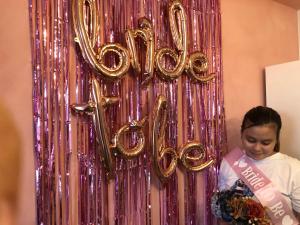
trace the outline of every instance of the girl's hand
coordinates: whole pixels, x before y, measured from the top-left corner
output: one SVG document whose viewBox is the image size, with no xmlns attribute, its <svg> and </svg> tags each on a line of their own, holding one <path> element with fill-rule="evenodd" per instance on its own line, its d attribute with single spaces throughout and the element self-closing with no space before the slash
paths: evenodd
<svg viewBox="0 0 300 225">
<path fill-rule="evenodd" d="M 222 220 L 218 220 L 218 225 L 228 225 L 230 224 Z"/>
</svg>

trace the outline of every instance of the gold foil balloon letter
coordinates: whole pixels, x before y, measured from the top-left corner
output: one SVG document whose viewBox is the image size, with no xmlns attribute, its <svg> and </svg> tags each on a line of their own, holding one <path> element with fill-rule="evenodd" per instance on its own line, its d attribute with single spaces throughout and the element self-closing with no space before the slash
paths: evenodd
<svg viewBox="0 0 300 225">
<path fill-rule="evenodd" d="M 72 105 L 72 109 L 77 113 L 83 113 L 92 116 L 93 120 L 94 127 L 96 135 L 96 140 L 98 144 L 97 149 L 100 155 L 101 159 L 107 172 L 108 177 L 112 177 L 113 175 L 114 164 L 113 161 L 110 147 L 110 143 L 108 135 L 108 128 L 106 123 L 105 116 L 104 108 L 110 104 L 115 103 L 118 99 L 113 97 L 113 98 L 102 97 L 100 94 L 100 88 L 97 80 L 93 77 L 92 84 L 92 98 L 90 102 L 86 104 L 76 104 Z"/>
<path fill-rule="evenodd" d="M 151 142 L 151 146 L 153 154 L 153 160 L 154 168 L 157 174 L 161 181 L 165 181 L 175 172 L 177 164 L 177 154 L 174 148 L 167 148 L 163 146 L 164 141 L 166 125 L 168 106 L 167 102 L 164 96 L 159 96 L 156 101 L 153 114 L 153 124 Z"/>
<path fill-rule="evenodd" d="M 206 156 L 206 151 L 203 145 L 197 142 L 190 142 L 185 145 L 180 149 L 180 153 L 179 157 L 182 164 L 182 165 L 190 171 L 195 171 L 197 172 L 202 170 L 210 166 L 214 161 L 215 160 L 211 159 L 205 162 L 202 162 L 205 160 Z"/>
<path fill-rule="evenodd" d="M 125 159 L 129 159 L 137 156 L 143 151 L 145 144 L 145 138 L 144 134 L 142 130 L 143 129 L 146 118 L 144 118 L 140 121 L 134 121 L 121 127 L 119 130 L 115 135 L 112 141 L 112 143 L 111 148 L 121 154 Z M 137 132 L 138 136 L 137 144 L 132 148 L 128 149 L 126 149 L 120 140 L 120 136 L 127 132 Z"/>
<path fill-rule="evenodd" d="M 135 30 L 130 29 L 125 32 L 125 36 L 127 44 L 131 57 L 131 63 L 133 68 L 137 73 L 141 73 L 141 68 L 140 64 L 138 60 L 138 54 L 137 52 L 135 39 L 138 37 L 142 38 L 143 41 L 147 48 L 146 53 L 145 68 L 144 73 L 146 77 L 144 81 L 143 79 L 142 85 L 147 85 L 147 84 L 153 76 L 154 64 L 154 35 L 152 25 L 150 21 L 146 18 L 140 18 L 139 21 L 139 29 L 135 29 Z"/>
<path fill-rule="evenodd" d="M 173 39 L 175 45 L 178 51 L 168 48 L 163 48 L 158 50 L 156 56 L 156 66 L 159 73 L 163 79 L 168 80 L 172 80 L 177 78 L 181 75 L 185 68 L 187 57 L 187 45 L 188 47 L 187 38 L 186 15 L 185 11 L 180 1 L 176 0 L 172 1 L 169 7 L 169 19 L 171 32 Z M 165 67 L 165 63 L 163 60 L 165 56 L 169 56 L 173 59 L 175 63 L 175 68 L 171 69 Z"/>
<path fill-rule="evenodd" d="M 208 60 L 206 56 L 203 53 L 199 52 L 194 52 L 190 57 L 188 61 L 187 71 L 190 75 L 195 81 L 203 82 L 207 82 L 213 79 L 216 76 L 213 73 L 206 76 L 203 76 L 203 74 L 207 73 L 208 69 Z M 201 76 L 197 75 L 200 74 L 201 74 Z"/>
<path fill-rule="evenodd" d="M 113 43 L 104 45 L 95 51 L 96 36 L 99 26 L 97 22 L 98 21 L 96 11 L 96 0 L 78 0 L 73 2 L 73 21 L 75 29 L 76 36 L 76 40 L 79 44 L 83 57 L 96 72 L 101 75 L 105 78 L 112 79 L 121 78 L 128 71 L 130 64 L 130 59 L 129 55 L 128 50 L 117 43 Z M 109 53 L 113 54 L 119 59 L 115 60 L 119 63 L 115 66 L 110 67 L 106 66 L 104 60 L 104 56 Z M 87 11 L 89 12 L 89 14 L 85 13 Z M 86 10 L 87 6 L 89 10 Z"/>
</svg>

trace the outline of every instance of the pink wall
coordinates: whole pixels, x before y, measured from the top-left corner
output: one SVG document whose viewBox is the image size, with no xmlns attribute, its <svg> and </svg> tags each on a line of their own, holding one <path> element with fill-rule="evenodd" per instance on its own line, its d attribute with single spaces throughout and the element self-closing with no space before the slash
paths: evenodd
<svg viewBox="0 0 300 225">
<path fill-rule="evenodd" d="M 229 149 L 239 144 L 240 136 L 240 123 L 245 112 L 253 106 L 265 104 L 264 77 L 264 66 L 286 62 L 298 59 L 298 47 L 297 14 L 297 10 L 292 8 L 270 0 L 221 0 L 222 18 L 223 69 L 224 73 L 224 89 L 228 144 Z"/>
<path fill-rule="evenodd" d="M 285 62 L 298 59 L 297 22 L 297 15 L 296 10 L 274 2 L 270 0 L 221 0 L 222 6 L 223 28 L 223 47 L 225 105 L 227 121 L 229 148 L 239 143 L 239 126 L 241 117 L 249 107 L 260 104 L 264 104 L 264 83 L 263 68 L 268 65 Z M 30 225 L 35 224 L 33 155 L 32 139 L 31 78 L 31 60 L 29 39 L 27 1 L 12 0 L 10 1 L 0 1 L 0 27 L 1 31 L 0 40 L 0 58 L 1 62 L 0 73 L 0 98 L 1 104 L 6 106 L 7 110 L 11 113 L 21 138 L 22 148 L 20 149 L 22 158 L 19 200 L 19 211 L 18 216 L 20 225 Z"/>
</svg>

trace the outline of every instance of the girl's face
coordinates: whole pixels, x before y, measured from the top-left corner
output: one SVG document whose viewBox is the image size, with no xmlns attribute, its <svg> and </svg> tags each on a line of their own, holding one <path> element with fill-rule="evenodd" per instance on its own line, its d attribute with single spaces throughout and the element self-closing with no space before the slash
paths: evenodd
<svg viewBox="0 0 300 225">
<path fill-rule="evenodd" d="M 242 132 L 242 138 L 241 136 L 243 148 L 246 152 L 247 155 L 251 158 L 256 160 L 260 160 L 270 156 L 275 153 L 274 148 L 277 142 L 277 136 L 276 138 L 277 129 L 277 125 L 274 123 L 269 123 L 264 125 L 254 126 L 247 128 Z"/>
</svg>

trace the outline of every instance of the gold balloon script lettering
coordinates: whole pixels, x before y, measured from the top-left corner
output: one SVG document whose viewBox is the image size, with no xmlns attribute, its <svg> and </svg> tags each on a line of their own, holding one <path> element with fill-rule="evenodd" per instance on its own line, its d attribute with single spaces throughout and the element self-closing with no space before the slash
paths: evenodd
<svg viewBox="0 0 300 225">
<path fill-rule="evenodd" d="M 155 51 L 155 47 L 153 27 L 150 21 L 146 18 L 139 18 L 137 29 L 129 29 L 125 31 L 125 38 L 128 50 L 118 43 L 113 43 L 105 44 L 99 47 L 96 46 L 99 28 L 96 0 L 74 0 L 72 5 L 73 15 L 73 20 L 76 36 L 75 40 L 79 45 L 84 59 L 94 70 L 100 78 L 106 78 L 113 80 L 122 78 L 128 71 L 131 65 L 134 71 L 139 74 L 142 70 L 144 73 L 142 85 L 147 85 L 152 78 L 155 69 L 163 80 L 170 81 L 178 78 L 184 71 L 192 77 L 196 82 L 208 82 L 214 78 L 215 74 L 207 74 L 208 70 L 208 61 L 206 56 L 202 53 L 198 51 L 194 52 L 188 56 L 187 23 L 186 14 L 184 8 L 179 0 L 171 1 L 169 7 L 169 21 L 172 38 L 176 49 L 164 47 Z M 105 116 L 105 110 L 108 106 L 120 100 L 116 97 L 106 97 L 101 95 L 100 87 L 97 79 L 93 76 L 91 98 L 88 103 L 74 104 L 71 107 L 76 114 L 91 116 L 96 134 L 97 148 L 101 160 L 107 173 L 108 178 L 114 177 L 114 156 L 119 155 L 127 160 L 136 157 L 142 153 L 145 146 L 145 138 L 143 129 L 147 119 L 146 117 L 138 121 L 134 120 L 124 125 L 110 138 Z M 176 171 L 177 164 L 180 163 L 189 171 L 200 171 L 210 166 L 215 160 L 207 156 L 206 151 L 200 142 L 193 141 L 186 144 L 178 150 L 164 145 L 165 139 L 166 122 L 168 109 L 168 103 L 164 96 L 158 96 L 152 114 L 152 123 L 150 126 L 152 130 L 150 142 L 155 172 L 163 183 Z M 138 54 L 136 46 L 136 38 L 141 38 L 146 47 L 146 51 L 145 64 L 143 70 L 138 59 Z M 121 138 L 127 133 L 135 133 L 137 137 L 136 144 L 132 147 L 126 147 Z M 107 54 L 114 54 L 117 58 L 116 65 L 111 66 L 107 66 L 104 59 Z M 168 56 L 175 62 L 173 68 L 167 68 L 165 61 Z"/>
<path fill-rule="evenodd" d="M 105 78 L 113 80 L 121 78 L 129 71 L 130 64 L 136 73 L 141 73 L 141 66 L 138 60 L 138 56 L 136 46 L 136 38 L 140 37 L 146 46 L 146 58 L 144 68 L 144 79 L 141 83 L 146 86 L 153 76 L 154 68 L 163 80 L 170 81 L 176 79 L 185 71 L 197 82 L 206 82 L 212 80 L 215 75 L 214 73 L 208 74 L 208 60 L 206 56 L 199 51 L 194 52 L 188 57 L 187 22 L 187 17 L 184 8 L 179 0 L 171 1 L 168 9 L 170 29 L 173 41 L 175 45 L 176 49 L 166 48 L 162 48 L 155 51 L 154 35 L 152 23 L 146 18 L 139 18 L 139 28 L 135 29 L 128 29 L 125 33 L 126 42 L 128 49 L 124 48 L 120 43 L 113 43 L 105 44 L 100 47 L 96 47 L 97 33 L 100 30 L 96 1 L 92 0 L 73 0 L 72 8 L 73 16 L 73 20 L 76 36 L 76 42 L 78 42 L 84 59 L 97 73 L 101 78 Z M 114 54 L 117 58 L 117 65 L 111 66 L 107 66 L 104 60 L 105 54 Z M 165 68 L 165 62 L 166 57 L 171 57 L 175 65 L 173 68 Z"/>
<path fill-rule="evenodd" d="M 179 153 L 178 155 L 177 150 L 170 147 L 165 147 L 164 144 L 165 133 L 166 127 L 166 123 L 168 108 L 169 107 L 166 98 L 160 94 L 157 99 L 153 111 L 153 120 L 151 140 L 151 146 L 153 158 L 153 165 L 156 173 L 162 182 L 164 182 L 175 172 L 178 160 L 187 170 L 197 172 L 201 171 L 214 163 L 214 159 L 207 157 L 205 149 L 203 145 L 196 141 L 190 142 L 185 145 L 179 149 Z M 170 163 L 163 162 L 166 157 L 165 161 Z M 204 161 L 208 158 L 208 161 Z"/>
<path fill-rule="evenodd" d="M 143 128 L 147 120 L 146 117 L 138 121 L 133 121 L 123 126 L 114 134 L 112 139 L 110 140 L 108 136 L 108 129 L 105 117 L 105 108 L 108 106 L 117 102 L 119 98 L 113 97 L 107 97 L 101 96 L 99 84 L 97 80 L 93 76 L 92 81 L 92 92 L 91 99 L 88 103 L 78 104 L 73 104 L 71 107 L 75 113 L 85 115 L 92 116 L 94 126 L 96 135 L 97 147 L 98 152 L 106 170 L 108 178 L 114 177 L 114 161 L 113 156 L 119 155 L 126 159 L 130 159 L 136 157 L 142 153 L 145 146 L 145 137 L 143 132 Z M 195 141 L 187 143 L 179 149 L 179 153 L 178 155 L 177 150 L 170 147 L 165 147 L 164 144 L 168 107 L 167 99 L 161 95 L 157 99 L 152 114 L 152 119 L 153 123 L 151 127 L 152 131 L 150 141 L 153 159 L 153 165 L 156 173 L 162 182 L 165 182 L 176 170 L 178 160 L 188 171 L 200 171 L 210 166 L 215 160 L 207 157 L 205 149 L 201 144 Z M 127 132 L 136 132 L 138 137 L 135 146 L 127 149 L 121 141 L 120 136 Z M 208 161 L 204 161 L 208 158 Z"/>
<path fill-rule="evenodd" d="M 153 158 L 153 162 L 154 168 L 160 180 L 164 182 L 168 178 L 175 172 L 178 158 L 176 150 L 170 147 L 164 147 L 163 142 L 164 144 L 165 133 L 167 118 L 168 105 L 165 97 L 161 95 L 157 99 L 154 107 L 153 114 L 153 122 L 151 142 L 151 146 Z M 170 162 L 168 166 L 163 165 L 163 160 L 167 155 Z"/>
</svg>

